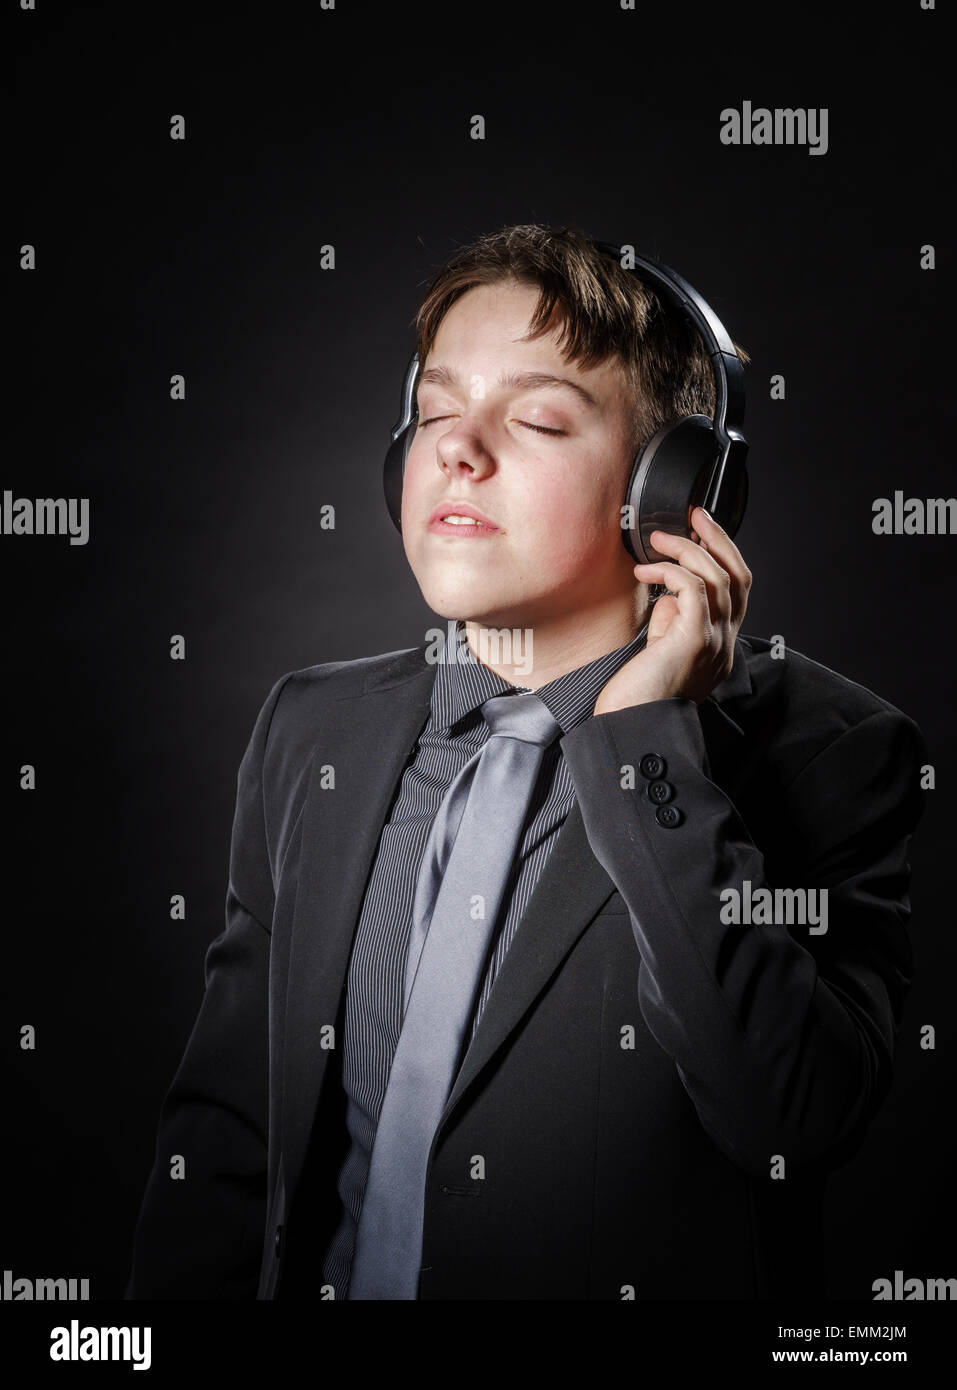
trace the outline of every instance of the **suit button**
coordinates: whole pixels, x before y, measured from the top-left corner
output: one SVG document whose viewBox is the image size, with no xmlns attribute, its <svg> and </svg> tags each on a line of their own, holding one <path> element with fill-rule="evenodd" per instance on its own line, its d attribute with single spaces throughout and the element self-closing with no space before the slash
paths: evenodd
<svg viewBox="0 0 957 1390">
<path fill-rule="evenodd" d="M 650 781 L 647 787 L 647 795 L 657 806 L 671 801 L 675 795 L 673 785 L 666 781 L 660 780 Z"/>
<path fill-rule="evenodd" d="M 274 1244 L 274 1250 L 275 1258 L 279 1258 L 280 1254 L 282 1232 L 283 1228 L 281 1223 L 276 1229 Z"/>
<path fill-rule="evenodd" d="M 655 754 L 649 754 L 642 757 L 638 768 L 643 776 L 648 779 L 656 779 L 662 777 L 666 770 L 666 764 L 663 758 Z"/>
<path fill-rule="evenodd" d="M 683 813 L 676 807 L 672 805 L 661 805 L 656 811 L 656 819 L 659 825 L 665 828 L 674 828 L 681 824 L 684 818 Z"/>
</svg>

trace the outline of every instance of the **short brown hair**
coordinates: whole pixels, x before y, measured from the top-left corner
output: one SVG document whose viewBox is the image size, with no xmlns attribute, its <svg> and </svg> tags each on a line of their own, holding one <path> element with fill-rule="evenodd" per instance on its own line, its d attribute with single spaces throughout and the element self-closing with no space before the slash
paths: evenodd
<svg viewBox="0 0 957 1390">
<path fill-rule="evenodd" d="M 633 389 L 633 448 L 640 448 L 668 421 L 688 413 L 714 414 L 715 396 L 711 365 L 700 335 L 686 317 L 613 257 L 599 251 L 587 235 L 575 228 L 525 224 L 505 227 L 458 249 L 433 277 L 414 322 L 420 364 L 424 365 L 443 317 L 456 300 L 473 287 L 510 279 L 539 287 L 540 293 L 524 342 L 547 333 L 554 312 L 561 329 L 558 339 L 564 358 L 588 368 L 616 355 L 625 367 Z M 744 348 L 733 344 L 742 363 L 751 361 Z"/>
</svg>

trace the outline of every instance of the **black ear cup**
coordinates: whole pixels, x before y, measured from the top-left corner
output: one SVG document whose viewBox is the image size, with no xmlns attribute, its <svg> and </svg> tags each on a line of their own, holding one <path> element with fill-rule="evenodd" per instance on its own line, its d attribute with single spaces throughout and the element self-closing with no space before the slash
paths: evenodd
<svg viewBox="0 0 957 1390">
<path fill-rule="evenodd" d="M 650 542 L 651 532 L 659 530 L 686 537 L 690 534 L 690 515 L 693 508 L 703 503 L 718 449 L 711 418 L 697 414 L 667 423 L 648 442 L 636 459 L 626 496 L 627 511 L 622 531 L 624 543 L 640 564 L 673 560 L 654 549 Z"/>
<path fill-rule="evenodd" d="M 749 493 L 749 483 L 747 471 L 743 464 L 738 467 L 727 471 L 723 480 L 719 500 L 712 512 L 715 519 L 733 540 L 744 517 Z"/>
<path fill-rule="evenodd" d="M 394 525 L 401 532 L 401 505 L 404 470 L 408 451 L 417 428 L 417 419 L 414 419 L 400 431 L 388 448 L 384 465 L 383 480 L 386 503 Z"/>
</svg>

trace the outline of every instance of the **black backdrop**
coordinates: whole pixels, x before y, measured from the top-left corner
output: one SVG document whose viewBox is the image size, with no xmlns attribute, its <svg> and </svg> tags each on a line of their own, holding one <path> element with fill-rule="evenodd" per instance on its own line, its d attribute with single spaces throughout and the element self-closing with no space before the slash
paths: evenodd
<svg viewBox="0 0 957 1390">
<path fill-rule="evenodd" d="M 948 496 L 953 425 L 941 332 L 949 275 L 942 15 L 907 3 L 696 6 L 588 0 L 571 7 L 486 0 L 480 5 L 338 1 L 334 9 L 165 3 L 39 6 L 13 16 L 20 71 L 15 123 L 16 195 L 7 216 L 18 246 L 36 245 L 36 270 L 12 269 L 15 434 L 1 483 L 15 495 L 90 497 L 90 541 L 2 536 L 6 652 L 4 1082 L 9 1175 L 3 1189 L 2 1265 L 20 1274 L 89 1275 L 94 1299 L 119 1297 L 127 1274 L 132 1228 L 152 1158 L 157 1114 L 200 1004 L 204 950 L 221 928 L 236 771 L 257 711 L 276 677 L 294 668 L 414 645 L 436 621 L 419 594 L 381 499 L 381 465 L 423 282 L 456 244 L 511 221 L 568 222 L 664 259 L 700 289 L 754 360 L 746 372 L 753 501 L 738 540 L 756 576 L 745 632 L 772 636 L 879 692 L 919 722 L 937 773 L 913 850 L 913 932 L 919 965 L 899 1045 L 896 1083 L 861 1155 L 831 1180 L 829 1269 L 832 1296 L 869 1298 L 872 1279 L 897 1270 L 930 1278 L 956 1272 L 941 1229 L 953 1158 L 953 537 L 873 535 L 872 500 L 883 495 Z M 742 104 L 829 109 L 828 148 L 722 145 L 719 112 Z M 19 789 L 24 763 L 36 764 L 37 790 Z M 36 1026 L 36 1051 L 20 1051 L 20 1027 Z M 169 659 L 173 633 L 185 636 L 187 660 Z M 186 140 L 169 139 L 171 115 L 185 116 Z M 185 375 L 186 400 L 170 400 L 172 374 Z M 937 269 L 920 269 L 920 247 L 935 245 Z M 936 1026 L 936 1051 L 920 1049 L 922 1025 Z M 173 893 L 186 896 L 186 920 L 169 917 Z M 484 142 L 468 135 L 476 112 L 488 123 Z M 770 399 L 773 374 L 785 376 L 786 400 Z M 320 247 L 335 246 L 335 269 L 320 269 Z M 336 529 L 320 529 L 323 505 L 335 506 Z"/>
</svg>

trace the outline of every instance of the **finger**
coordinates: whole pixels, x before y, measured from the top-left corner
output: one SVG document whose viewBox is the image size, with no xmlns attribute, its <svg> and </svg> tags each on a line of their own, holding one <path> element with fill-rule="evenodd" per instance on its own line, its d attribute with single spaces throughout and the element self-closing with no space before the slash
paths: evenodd
<svg viewBox="0 0 957 1390">
<path fill-rule="evenodd" d="M 728 622 L 733 612 L 732 577 L 716 558 L 701 546 L 690 539 L 655 530 L 649 538 L 652 545 L 661 552 L 673 556 L 678 564 L 701 577 L 706 584 L 712 616 L 715 621 Z"/>
<path fill-rule="evenodd" d="M 739 627 L 746 609 L 753 576 L 738 548 L 727 533 L 703 507 L 695 507 L 691 517 L 692 524 L 710 553 L 714 555 L 732 577 L 732 622 Z"/>
<path fill-rule="evenodd" d="M 708 588 L 703 578 L 677 564 L 665 561 L 651 564 L 640 564 L 634 567 L 636 576 L 639 580 L 648 584 L 664 584 L 666 588 L 676 599 L 678 614 L 683 620 L 687 630 L 700 632 L 706 644 L 710 644 L 712 637 L 712 624 Z"/>
</svg>

